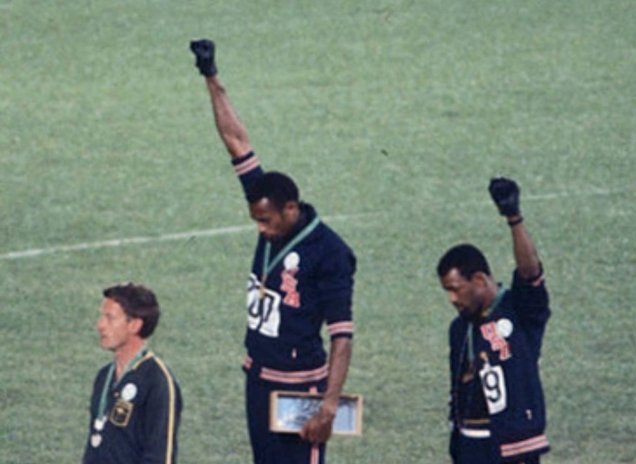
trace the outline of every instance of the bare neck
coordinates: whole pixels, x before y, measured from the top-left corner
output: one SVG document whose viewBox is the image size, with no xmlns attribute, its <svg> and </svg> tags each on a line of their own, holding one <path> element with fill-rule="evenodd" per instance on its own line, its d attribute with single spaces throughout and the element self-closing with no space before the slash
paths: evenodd
<svg viewBox="0 0 636 464">
<path fill-rule="evenodd" d="M 138 337 L 131 340 L 125 345 L 115 351 L 114 357 L 116 369 L 115 370 L 116 379 L 119 379 L 128 365 L 145 345 L 145 341 L 141 338 Z"/>
<path fill-rule="evenodd" d="M 485 296 L 481 312 L 481 315 L 484 316 L 492 306 L 495 301 L 497 297 L 498 291 L 498 286 L 495 280 L 491 278 L 488 278 L 485 292 Z"/>
</svg>

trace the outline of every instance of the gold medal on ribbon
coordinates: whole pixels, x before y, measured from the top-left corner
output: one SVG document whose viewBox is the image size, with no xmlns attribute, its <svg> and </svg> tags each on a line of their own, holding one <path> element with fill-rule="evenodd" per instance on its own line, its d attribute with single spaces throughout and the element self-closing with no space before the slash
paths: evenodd
<svg viewBox="0 0 636 464">
<path fill-rule="evenodd" d="M 462 375 L 461 379 L 462 383 L 467 383 L 472 382 L 475 376 L 476 370 L 474 363 L 471 362 L 466 368 L 466 369 Z"/>
</svg>

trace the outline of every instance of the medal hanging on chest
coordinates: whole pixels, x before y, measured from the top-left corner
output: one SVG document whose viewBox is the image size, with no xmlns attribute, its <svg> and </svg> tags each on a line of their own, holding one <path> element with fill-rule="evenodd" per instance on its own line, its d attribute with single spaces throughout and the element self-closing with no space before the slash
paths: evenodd
<svg viewBox="0 0 636 464">
<path fill-rule="evenodd" d="M 292 249 L 295 246 L 312 232 L 320 223 L 320 219 L 317 215 L 313 220 L 302 229 L 284 248 L 279 251 L 270 263 L 271 242 L 267 241 L 265 244 L 262 270 L 259 294 L 260 300 L 264 299 L 266 292 L 266 283 L 268 275 L 276 266 Z"/>
<path fill-rule="evenodd" d="M 91 445 L 95 448 L 99 447 L 102 441 L 102 437 L 101 432 L 104 429 L 106 418 L 104 415 L 103 417 L 99 417 L 95 419 L 94 424 L 94 428 L 96 432 L 92 434 L 90 439 Z"/>
<path fill-rule="evenodd" d="M 476 370 L 474 362 L 468 362 L 465 368 L 461 377 L 461 382 L 464 383 L 469 383 L 474 380 L 475 376 Z"/>
<path fill-rule="evenodd" d="M 99 447 L 101 445 L 102 439 L 102 435 L 98 433 L 93 433 L 95 434 L 92 434 L 90 439 L 91 445 L 92 446 L 95 448 Z"/>
<path fill-rule="evenodd" d="M 467 350 L 467 357 L 465 360 L 465 367 L 462 374 L 461 379 L 462 383 L 468 383 L 472 381 L 475 377 L 476 369 L 474 350 L 473 329 L 473 323 L 468 323 L 467 331 L 466 336 L 465 343 Z"/>
<path fill-rule="evenodd" d="M 267 275 L 265 274 L 264 274 L 260 283 L 259 294 L 259 298 L 261 301 L 264 300 L 266 292 L 265 290 L 266 286 Z"/>
<path fill-rule="evenodd" d="M 106 416 L 104 414 L 104 416 L 96 418 L 94 422 L 94 428 L 97 432 L 101 432 L 104 428 L 106 420 Z"/>
<path fill-rule="evenodd" d="M 95 448 L 99 447 L 102 442 L 102 437 L 101 433 L 104 429 L 107 418 L 106 417 L 106 411 L 108 391 L 110 390 L 110 384 L 111 384 L 115 368 L 115 361 L 110 366 L 102 390 L 98 408 L 97 415 L 94 421 L 93 426 L 95 433 L 91 434 L 90 441 L 91 445 Z"/>
<path fill-rule="evenodd" d="M 106 425 L 107 419 L 107 414 L 108 392 L 111 391 L 111 385 L 115 369 L 115 361 L 110 366 L 104 383 L 100 397 L 97 414 L 93 424 L 94 433 L 91 434 L 90 439 L 91 446 L 95 448 L 99 447 L 103 440 L 102 433 Z M 123 378 L 130 369 L 146 354 L 147 348 L 144 346 L 126 366 L 120 376 L 119 381 Z M 112 388 L 115 388 L 118 382 L 115 383 Z"/>
</svg>

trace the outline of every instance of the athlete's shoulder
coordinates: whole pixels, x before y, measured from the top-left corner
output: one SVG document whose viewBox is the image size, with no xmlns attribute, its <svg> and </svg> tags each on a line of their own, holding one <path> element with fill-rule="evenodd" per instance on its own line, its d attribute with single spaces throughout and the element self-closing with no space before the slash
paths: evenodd
<svg viewBox="0 0 636 464">
<path fill-rule="evenodd" d="M 149 351 L 142 359 L 136 367 L 135 369 L 139 375 L 153 381 L 168 382 L 172 382 L 176 383 L 175 377 L 171 370 L 165 362 L 153 352 Z"/>
<path fill-rule="evenodd" d="M 334 267 L 343 270 L 348 269 L 351 273 L 355 272 L 357 263 L 356 256 L 351 248 L 342 237 L 327 225 L 323 224 L 313 245 L 313 253 L 316 257 L 318 266 L 322 269 L 332 272 Z"/>
<path fill-rule="evenodd" d="M 335 250 L 349 253 L 353 253 L 351 248 L 338 232 L 337 232 L 329 225 L 323 222 L 319 226 L 316 231 L 317 233 L 317 238 L 322 242 L 324 247 L 329 247 Z"/>
<path fill-rule="evenodd" d="M 324 246 L 345 252 L 353 254 L 352 250 L 345 240 L 332 226 L 321 219 L 313 234 L 309 236 L 317 241 L 321 242 Z M 311 205 L 307 205 L 312 208 L 313 215 L 317 216 Z"/>
<path fill-rule="evenodd" d="M 100 368 L 95 376 L 94 382 L 96 383 L 96 384 L 100 382 L 104 382 L 109 370 L 111 369 L 113 363 L 109 361 L 109 363 L 105 365 Z"/>
<path fill-rule="evenodd" d="M 467 324 L 466 320 L 459 316 L 455 316 L 451 322 L 448 329 L 450 337 L 462 337 L 465 335 L 467 328 Z"/>
<path fill-rule="evenodd" d="M 315 228 L 303 241 L 300 248 L 302 256 L 319 266 L 321 266 L 332 261 L 349 261 L 355 269 L 356 259 L 352 249 L 338 233 L 329 225 L 320 219 L 312 204 L 301 202 L 301 209 L 306 216 L 309 223 L 317 219 L 320 220 Z"/>
</svg>

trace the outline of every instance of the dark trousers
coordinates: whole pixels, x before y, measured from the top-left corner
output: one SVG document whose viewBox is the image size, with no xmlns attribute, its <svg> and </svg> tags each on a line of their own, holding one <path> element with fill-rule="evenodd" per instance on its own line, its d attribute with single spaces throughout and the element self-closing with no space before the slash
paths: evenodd
<svg viewBox="0 0 636 464">
<path fill-rule="evenodd" d="M 453 457 L 453 464 L 498 464 L 502 463 L 496 444 L 491 438 L 471 438 L 458 434 L 455 437 L 456 441 L 455 448 L 455 454 Z M 506 464 L 540 464 L 540 456 L 533 456 L 522 460 L 510 462 Z"/>
<path fill-rule="evenodd" d="M 318 383 L 295 385 L 291 386 L 264 381 L 248 373 L 246 380 L 246 409 L 249 435 L 253 453 L 253 464 L 324 464 L 325 460 L 326 448 L 325 444 L 317 446 L 302 440 L 298 434 L 288 433 L 277 433 L 269 431 L 269 406 L 270 392 L 275 390 L 308 391 L 314 390 L 321 392 L 326 388 L 326 380 Z"/>
</svg>

